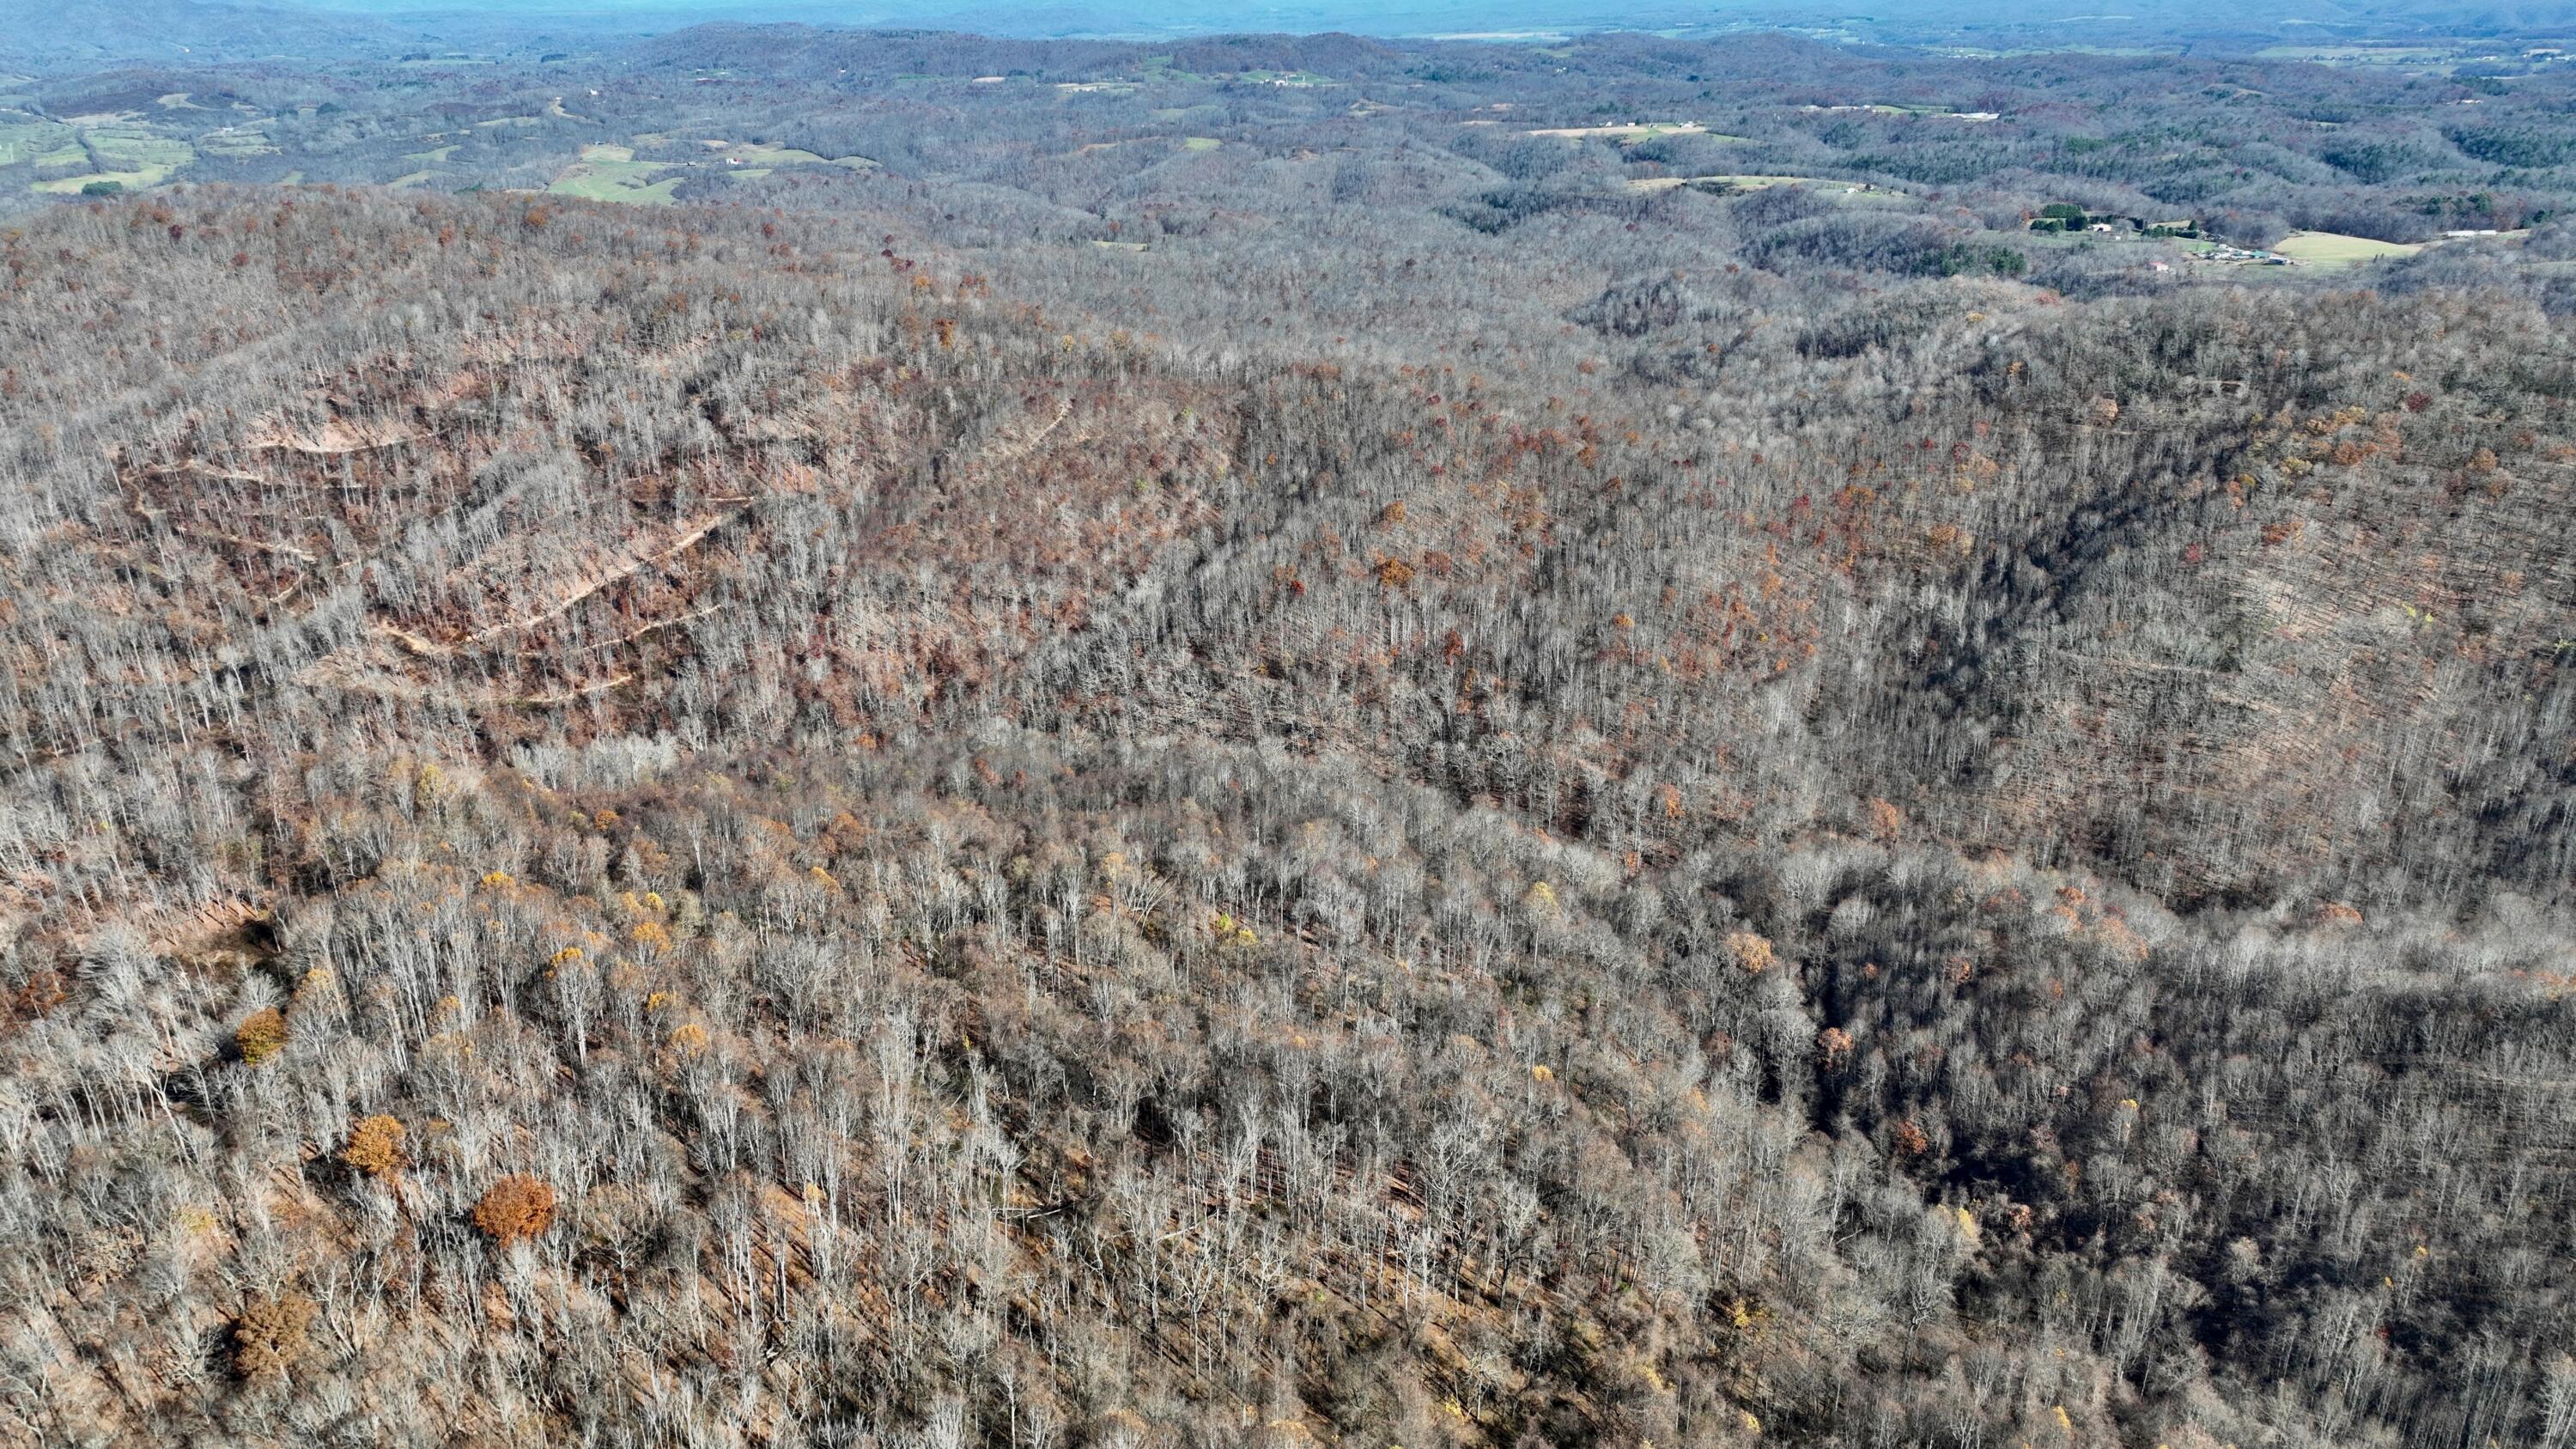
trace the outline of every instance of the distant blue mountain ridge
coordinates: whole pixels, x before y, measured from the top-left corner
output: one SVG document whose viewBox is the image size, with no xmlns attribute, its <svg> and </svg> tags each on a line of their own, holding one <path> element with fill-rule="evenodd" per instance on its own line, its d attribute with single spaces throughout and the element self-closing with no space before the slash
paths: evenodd
<svg viewBox="0 0 2576 1449">
<path fill-rule="evenodd" d="M 1703 36 L 1737 30 L 1780 30 L 1846 42 L 2032 50 L 2129 47 L 2244 50 L 2285 43 L 2325 45 L 2428 37 L 2559 36 L 2576 32 L 2576 0 L 2529 4 L 2387 3 L 2383 0 L 2288 0 L 2258 9 L 2215 7 L 2202 0 L 2035 0 L 2008 10 L 1951 0 L 1900 0 L 1859 10 L 1752 0 L 1290 0 L 1244 5 L 1188 0 L 971 8 L 950 0 L 576 0 L 530 6 L 515 0 L 302 0 L 298 3 L 225 3 L 221 0 L 66 0 L 30 6 L 0 30 L 0 54 L 50 68 L 136 62 L 160 64 L 403 54 L 424 47 L 499 51 L 610 43 L 706 23 L 767 23 L 950 30 L 1017 38 L 1144 38 L 1235 33 L 1350 33 L 1383 38 L 1430 37 L 1528 41 L 1611 28 Z"/>
</svg>

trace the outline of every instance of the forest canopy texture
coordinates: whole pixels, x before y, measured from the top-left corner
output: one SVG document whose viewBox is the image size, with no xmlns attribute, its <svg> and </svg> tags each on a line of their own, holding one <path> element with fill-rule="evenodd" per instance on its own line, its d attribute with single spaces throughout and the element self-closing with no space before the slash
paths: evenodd
<svg viewBox="0 0 2576 1449">
<path fill-rule="evenodd" d="M 1 140 L 0 603 L 0 1442 L 91 1445 L 1440 1446 L 2576 1446 L 2576 526 L 2574 90 L 2550 67 L 2402 75 L 2287 60 L 1867 54 L 1783 39 L 1420 45 L 1261 37 L 1144 47 L 721 27 L 559 60 L 11 75 Z"/>
</svg>

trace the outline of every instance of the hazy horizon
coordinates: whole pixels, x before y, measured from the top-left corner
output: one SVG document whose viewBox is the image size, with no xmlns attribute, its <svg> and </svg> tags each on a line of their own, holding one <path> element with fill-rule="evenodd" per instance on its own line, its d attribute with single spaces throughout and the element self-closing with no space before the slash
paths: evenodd
<svg viewBox="0 0 2576 1449">
<path fill-rule="evenodd" d="M 1864 6 L 1810 5 L 1764 0 L 1405 0 L 1391 5 L 1342 0 L 1248 6 L 1172 0 L 1060 3 L 984 8 L 949 0 L 569 0 L 531 5 L 491 0 L 180 0 L 201 8 L 316 12 L 388 23 L 434 26 L 440 19 L 469 16 L 523 28 L 573 22 L 587 28 L 660 30 L 707 22 L 923 27 L 1008 35 L 1113 35 L 1346 32 L 1387 36 L 1525 37 L 1532 32 L 1575 33 L 1616 28 L 1690 34 L 1739 28 L 1774 28 L 1854 40 L 2015 32 L 2030 41 L 2089 47 L 2115 34 L 2129 44 L 2162 36 L 2177 43 L 2209 35 L 2312 32 L 2320 38 L 2359 40 L 2421 34 L 2536 34 L 2576 27 L 2576 3 L 2482 5 L 2438 0 L 2290 0 L 2253 10 L 2192 0 L 2039 0 L 2004 12 L 1955 0 L 1908 0 Z"/>
<path fill-rule="evenodd" d="M 2517 6 L 2426 0 L 2291 0 L 2261 9 L 2217 7 L 2200 0 L 2042 0 L 2001 11 L 1960 0 L 1907 0 L 1865 7 L 1806 5 L 1769 0 L 1400 0 L 1392 4 L 1307 0 L 1246 6 L 1203 0 L 1073 0 L 990 9 L 954 0 L 541 0 L 534 6 L 487 0 L 66 0 L 25 14 L 0 31 L 0 55 L 37 70 L 76 65 L 368 56 L 569 54 L 713 23 L 925 30 L 1024 39 L 1156 40 L 1227 34 L 1352 34 L 1407 41 L 1454 39 L 1549 43 L 1590 32 L 1629 31 L 1687 40 L 1767 30 L 1833 43 L 1938 48 L 1965 54 L 2098 53 L 2291 54 L 2340 45 L 2406 45 L 2462 39 L 2548 45 L 2576 33 L 2576 0 Z"/>
</svg>

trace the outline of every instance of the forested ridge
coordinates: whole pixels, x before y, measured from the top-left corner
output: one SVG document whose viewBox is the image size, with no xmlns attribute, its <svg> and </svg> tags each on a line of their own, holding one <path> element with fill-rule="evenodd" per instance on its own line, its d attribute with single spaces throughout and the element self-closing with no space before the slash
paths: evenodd
<svg viewBox="0 0 2576 1449">
<path fill-rule="evenodd" d="M 67 198 L 0 227 L 0 1439 L 38 1444 L 1385 1445 L 2576 1445 L 2576 677 L 2576 351 L 2552 181 L 2517 195 L 2514 230 L 2339 269 L 2196 261 L 2177 238 L 2030 232 L 2061 182 L 1980 171 L 1978 202 L 1823 174 L 1650 187 L 1639 150 L 1737 141 L 1549 132 L 1670 68 L 1750 64 L 1725 46 L 1482 47 L 1473 126 L 1245 80 L 1239 131 L 1069 94 L 1041 129 L 893 145 L 931 56 L 1004 76 L 1133 67 L 1113 46 L 737 30 L 638 47 L 782 92 L 848 66 L 877 133 L 758 137 L 769 174 L 659 207 L 545 192 L 229 182 Z M 1799 64 L 2153 76 L 2166 58 L 1915 59 L 1758 41 Z M 1283 75 L 1420 64 L 1371 41 L 1209 42 Z M 2453 99 L 2282 65 L 2279 90 L 2371 87 L 2395 126 Z M 2404 180 L 2338 189 L 2353 214 L 2395 214 Z M 1186 52 L 1135 84 L 1225 89 Z M 1493 112 L 1521 76 L 1555 113 Z"/>
</svg>

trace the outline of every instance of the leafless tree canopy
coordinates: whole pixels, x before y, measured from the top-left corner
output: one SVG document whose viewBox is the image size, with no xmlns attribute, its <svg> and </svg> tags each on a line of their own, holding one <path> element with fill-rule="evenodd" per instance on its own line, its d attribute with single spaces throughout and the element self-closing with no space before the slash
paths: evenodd
<svg viewBox="0 0 2576 1449">
<path fill-rule="evenodd" d="M 43 75 L 0 104 L 236 94 L 278 145 L 129 195 L 43 196 L 0 234 L 0 1443 L 121 1445 L 1864 1446 L 2576 1445 L 2576 525 L 2576 373 L 2555 168 L 2576 139 L 2554 71 L 2508 89 L 2249 60 L 1884 57 L 1784 41 L 1407 47 L 1325 38 L 1142 48 L 715 29 L 565 64 Z M 2402 245 L 2527 221 L 2348 270 L 2189 260 L 2185 239 L 2030 229 L 2058 205 L 2266 247 L 2294 227 Z M 672 206 L 597 194 L 678 175 Z M 773 163 L 714 173 L 703 136 Z"/>
</svg>

